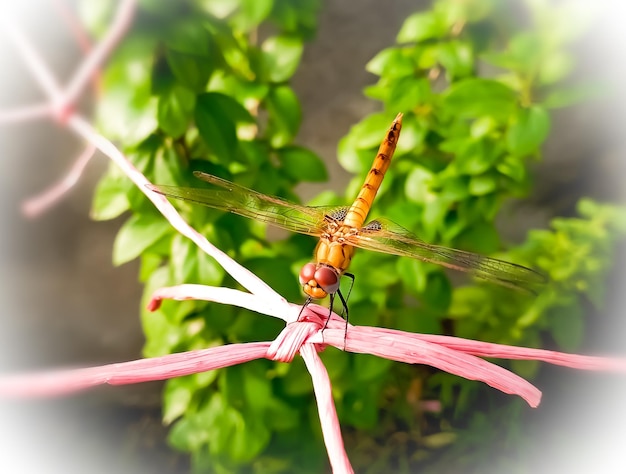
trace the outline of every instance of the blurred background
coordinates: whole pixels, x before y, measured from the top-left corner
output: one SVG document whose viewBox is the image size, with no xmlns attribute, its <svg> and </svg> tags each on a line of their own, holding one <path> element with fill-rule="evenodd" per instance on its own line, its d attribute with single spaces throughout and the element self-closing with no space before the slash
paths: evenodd
<svg viewBox="0 0 626 474">
<path fill-rule="evenodd" d="M 95 365 L 140 358 L 144 340 L 138 315 L 142 288 L 137 279 L 138 263 L 134 261 L 115 268 L 111 262 L 113 240 L 124 219 L 96 223 L 89 218 L 93 188 L 107 166 L 106 158 L 98 154 L 79 183 L 62 201 L 38 218 L 28 219 L 19 212 L 22 203 L 62 177 L 85 145 L 69 131 L 47 119 L 0 125 L 2 234 L 2 299 L 4 306 L 0 336 L 3 372 L 57 367 Z M 2 472 L 120 472 L 184 472 L 189 466 L 185 456 L 168 448 L 164 439 L 168 430 L 161 425 L 161 382 L 122 387 L 105 387 L 54 400 L 2 401 L 3 441 Z M 576 79 L 601 78 L 611 86 L 607 98 L 554 112 L 551 134 L 544 148 L 545 159 L 534 167 L 536 193 L 518 207 L 515 219 L 502 219 L 504 236 L 519 242 L 528 228 L 545 227 L 554 215 L 572 215 L 578 196 L 585 195 L 602 201 L 625 202 L 624 182 L 626 141 L 622 128 L 625 117 L 624 7 L 618 2 L 605 1 L 587 33 L 575 44 Z M 305 201 L 328 187 L 341 192 L 351 177 L 336 161 L 336 144 L 360 118 L 378 109 L 378 104 L 363 96 L 362 89 L 376 80 L 363 67 L 378 51 L 391 45 L 406 16 L 431 4 L 427 1 L 394 0 L 390 2 L 326 0 L 321 8 L 316 38 L 306 44 L 303 59 L 292 84 L 302 103 L 303 121 L 296 142 L 315 151 L 326 161 L 330 183 L 301 185 L 297 190 Z M 530 450 L 536 457 L 536 472 L 626 472 L 623 448 L 626 437 L 626 380 L 622 377 L 546 367 L 536 384 L 545 394 L 537 412 L 536 445 Z M 11 21 L 18 22 L 63 83 L 69 78 L 82 54 L 52 2 L 31 0 L 11 9 Z M 623 279 L 624 246 L 608 281 L 607 303 L 601 318 L 591 314 L 581 353 L 626 356 Z M 0 92 L 0 109 L 4 110 L 41 101 L 44 97 L 4 32 L 0 30 L 0 57 L 3 65 Z M 87 115 L 94 105 L 89 93 L 80 106 Z"/>
</svg>

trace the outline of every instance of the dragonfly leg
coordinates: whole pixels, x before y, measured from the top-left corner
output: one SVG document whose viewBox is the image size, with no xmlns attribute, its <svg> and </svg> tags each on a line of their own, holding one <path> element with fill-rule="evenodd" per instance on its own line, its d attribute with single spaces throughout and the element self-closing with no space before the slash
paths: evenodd
<svg viewBox="0 0 626 474">
<path fill-rule="evenodd" d="M 343 307 L 342 314 L 345 314 L 345 319 L 344 340 L 344 345 L 343 349 L 345 352 L 346 346 L 347 333 L 349 317 L 349 312 L 347 304 L 347 298 L 344 299 L 343 295 L 339 289 L 337 293 L 342 303 Z M 352 278 L 354 278 L 353 275 Z M 349 292 L 348 295 L 349 297 Z"/>
<path fill-rule="evenodd" d="M 328 317 L 322 329 L 322 331 L 327 328 L 327 326 L 331 318 L 333 310 L 334 300 L 335 294 L 333 293 L 329 295 L 330 299 L 329 312 Z"/>
<path fill-rule="evenodd" d="M 345 307 L 347 310 L 347 303 L 349 299 L 354 284 L 355 278 L 354 274 L 350 273 L 344 273 L 344 277 L 345 276 L 351 280 L 350 286 L 348 290 L 347 296 L 345 298 Z"/>
<path fill-rule="evenodd" d="M 301 308 L 301 309 L 298 316 L 297 321 L 299 321 L 302 314 L 305 308 L 311 303 L 312 299 L 309 295 L 306 300 Z"/>
</svg>

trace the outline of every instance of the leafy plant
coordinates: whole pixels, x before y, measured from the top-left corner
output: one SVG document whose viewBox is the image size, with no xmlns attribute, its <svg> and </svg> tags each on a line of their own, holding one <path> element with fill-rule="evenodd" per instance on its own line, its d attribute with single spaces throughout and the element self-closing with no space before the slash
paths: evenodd
<svg viewBox="0 0 626 474">
<path fill-rule="evenodd" d="M 372 137 L 381 136 L 389 119 L 397 111 L 406 112 L 402 134 L 393 164 L 375 203 L 374 213 L 392 217 L 428 241 L 493 255 L 542 270 L 550 280 L 535 297 L 479 283 L 453 287 L 443 269 L 411 260 L 362 253 L 352 267 L 356 275 L 366 274 L 370 268 L 380 268 L 388 278 L 359 281 L 352 295 L 352 307 L 378 309 L 368 324 L 386 324 L 413 331 L 443 333 L 484 341 L 538 347 L 546 342 L 570 351 L 578 347 L 584 333 L 584 301 L 601 308 L 605 275 L 611 265 L 613 244 L 626 233 L 625 210 L 584 199 L 578 205 L 581 218 L 555 218 L 551 230 L 531 231 L 525 243 L 504 253 L 495 220 L 507 199 L 528 195 L 532 185 L 529 164 L 541 158 L 540 149 L 550 131 L 550 108 L 569 106 L 594 94 L 594 87 L 564 86 L 575 60 L 565 47 L 582 31 L 569 4 L 555 5 L 543 0 L 522 3 L 531 24 L 516 24 L 505 2 L 438 0 L 431 9 L 408 16 L 397 35 L 397 44 L 378 53 L 367 65 L 367 70 L 380 78 L 364 92 L 382 103 L 384 109 L 361 120 L 338 145 L 339 159 L 344 168 L 357 174 L 348 189 L 349 196 L 363 180 L 376 147 Z M 394 413 L 402 404 L 397 396 L 384 403 L 388 373 L 382 376 L 377 395 L 367 394 L 375 399 L 370 430 L 375 439 L 389 439 L 404 425 L 406 443 L 380 450 L 389 461 L 401 459 L 410 466 L 410 452 L 421 453 L 412 459 L 429 459 L 445 445 L 457 440 L 454 459 L 459 459 L 458 469 L 463 471 L 474 462 L 491 460 L 493 455 L 487 443 L 478 451 L 475 432 L 465 431 L 470 442 L 439 432 L 439 426 L 476 426 L 479 419 L 483 430 L 498 430 L 498 436 L 514 436 L 520 424 L 521 410 L 511 410 L 518 420 L 497 428 L 488 426 L 480 400 L 490 400 L 483 387 L 445 374 L 428 374 L 414 370 L 404 387 L 421 386 L 420 395 L 439 399 L 444 405 L 440 416 L 421 420 L 428 425 L 417 430 L 415 422 L 406 424 L 406 412 Z M 528 378 L 538 370 L 537 363 L 512 363 L 515 371 Z M 403 368 L 393 367 L 392 372 L 405 373 Z"/>
<path fill-rule="evenodd" d="M 103 77 L 104 95 L 98 109 L 99 126 L 108 137 L 119 140 L 136 167 L 154 182 L 192 186 L 191 170 L 204 170 L 267 193 L 298 200 L 292 189 L 300 180 L 321 181 L 327 178 L 323 162 L 311 151 L 292 144 L 302 119 L 299 102 L 288 82 L 300 62 L 304 42 L 314 34 L 318 0 L 274 1 L 144 3 L 133 30 L 114 55 Z M 297 384 L 307 379 L 302 364 L 280 365 L 265 361 L 220 371 L 177 379 L 167 384 L 164 396 L 164 421 L 173 425 L 169 440 L 176 448 L 190 452 L 197 469 L 210 465 L 212 470 L 231 470 L 243 463 L 253 463 L 262 472 L 293 470 L 295 465 L 284 453 L 290 452 L 294 459 L 315 451 L 316 458 L 307 469 L 326 461 L 321 441 L 309 425 L 312 391 L 311 383 Z M 96 191 L 92 213 L 96 219 L 110 219 L 130 210 L 132 214 L 120 230 L 114 245 L 113 262 L 120 265 L 137 257 L 141 259 L 140 279 L 145 283 L 145 299 L 159 286 L 189 282 L 213 285 L 233 285 L 219 265 L 171 228 L 144 197 L 115 167 L 111 167 Z M 141 312 L 147 341 L 143 354 L 153 356 L 231 342 L 273 338 L 281 327 L 244 310 L 191 303 L 182 305 L 165 303 L 157 313 Z M 308 258 L 314 244 L 296 236 L 283 243 L 267 242 L 264 226 L 196 206 L 180 205 L 186 219 L 215 245 L 234 256 L 288 298 L 294 300 L 301 297 L 292 263 Z M 107 10 L 91 21 L 94 31 L 107 18 Z"/>
<path fill-rule="evenodd" d="M 543 270 L 551 279 L 535 298 L 477 282 L 454 287 L 441 269 L 412 260 L 362 251 L 351 268 L 359 276 L 350 299 L 351 318 L 360 324 L 383 325 L 427 333 L 444 333 L 502 343 L 539 346 L 547 337 L 569 351 L 579 343 L 584 323 L 581 300 L 601 305 L 603 277 L 610 266 L 612 244 L 626 232 L 624 210 L 582 199 L 579 218 L 554 220 L 552 230 L 532 231 L 524 244 L 505 253 L 494 222 L 505 201 L 531 192 L 530 161 L 540 158 L 540 148 L 550 131 L 550 108 L 570 105 L 587 96 L 581 87 L 565 88 L 562 83 L 575 64 L 565 46 L 580 32 L 564 7 L 537 0 L 524 2 L 529 24 L 515 24 L 505 2 L 437 0 L 431 9 L 408 16 L 398 34 L 397 44 L 380 52 L 366 66 L 380 80 L 364 92 L 382 103 L 383 111 L 366 117 L 338 144 L 340 164 L 356 175 L 347 190 L 348 200 L 355 196 L 386 128 L 397 112 L 405 112 L 403 132 L 392 164 L 376 202 L 374 212 L 390 217 L 429 241 L 498 256 Z M 134 29 L 113 57 L 103 77 L 104 95 L 98 109 L 99 126 L 108 137 L 119 141 L 137 168 L 157 184 L 202 186 L 190 177 L 192 170 L 206 171 L 265 193 L 298 200 L 292 188 L 301 180 L 324 181 L 327 173 L 316 154 L 293 143 L 302 117 L 298 100 L 288 82 L 300 63 L 304 42 L 314 35 L 318 0 L 190 1 L 182 2 L 143 2 Z M 197 471 L 228 472 L 244 467 L 256 472 L 318 472 L 326 462 L 314 412 L 312 390 L 301 361 L 286 365 L 261 360 L 243 366 L 171 380 L 164 392 L 164 421 L 173 424 L 169 442 L 178 449 L 190 452 Z M 333 381 L 339 417 L 346 426 L 359 471 L 408 470 L 450 444 L 485 454 L 452 428 L 490 429 L 481 387 L 454 377 L 362 355 L 351 355 L 329 349 L 323 355 Z M 115 242 L 113 261 L 118 265 L 139 257 L 146 298 L 158 287 L 183 283 L 234 286 L 221 267 L 167 225 L 142 194 L 113 166 L 98 186 L 93 205 L 94 218 L 110 219 L 131 211 Z M 268 241 L 263 225 L 199 206 L 177 203 L 189 223 L 292 301 L 302 300 L 296 277 L 299 266 L 310 258 L 314 241 L 294 234 L 281 241 Z M 246 310 L 192 302 L 164 302 L 157 313 L 142 312 L 147 357 L 232 342 L 274 338 L 281 326 Z M 418 400 L 437 397 L 444 404 L 440 414 L 423 416 Z M 347 202 L 330 192 L 316 198 L 316 205 Z M 106 9 L 88 19 L 95 32 L 108 13 Z M 525 376 L 537 371 L 533 364 L 514 364 Z"/>
</svg>

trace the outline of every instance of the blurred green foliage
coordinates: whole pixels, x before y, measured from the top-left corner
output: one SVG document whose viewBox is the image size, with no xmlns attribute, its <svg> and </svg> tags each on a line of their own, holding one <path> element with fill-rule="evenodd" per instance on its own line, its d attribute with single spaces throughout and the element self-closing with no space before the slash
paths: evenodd
<svg viewBox="0 0 626 474">
<path fill-rule="evenodd" d="M 479 282 L 453 286 L 443 269 L 417 261 L 361 251 L 350 269 L 358 276 L 350 301 L 352 320 L 358 324 L 390 326 L 409 331 L 450 334 L 480 340 L 537 347 L 548 341 L 565 350 L 575 350 L 584 333 L 583 300 L 601 308 L 605 276 L 611 265 L 613 244 L 626 233 L 625 210 L 584 199 L 579 204 L 580 217 L 554 219 L 551 229 L 530 231 L 526 242 L 505 252 L 494 222 L 506 199 L 525 196 L 533 189 L 528 164 L 540 157 L 540 147 L 550 133 L 550 108 L 569 106 L 593 93 L 591 89 L 563 86 L 576 61 L 566 46 L 585 29 L 567 5 L 538 0 L 519 2 L 527 21 L 516 21 L 509 2 L 435 0 L 431 9 L 410 15 L 399 30 L 396 44 L 378 53 L 366 66 L 379 80 L 364 92 L 382 104 L 382 111 L 362 119 L 338 145 L 339 162 L 355 176 L 343 198 L 327 191 L 315 204 L 345 204 L 353 198 L 395 113 L 405 112 L 403 130 L 394 159 L 372 212 L 390 217 L 428 241 L 496 256 L 543 270 L 551 279 L 535 297 Z M 262 192 L 298 201 L 293 189 L 301 180 L 322 181 L 328 176 L 318 155 L 293 143 L 301 121 L 300 103 L 289 83 L 302 57 L 304 43 L 314 35 L 320 0 L 189 0 L 179 3 L 143 0 L 133 28 L 112 57 L 103 77 L 104 94 L 97 108 L 100 131 L 121 144 L 129 159 L 154 183 L 202 187 L 190 174 L 195 169 L 215 174 Z M 300 359 L 289 365 L 264 361 L 169 381 L 164 392 L 164 422 L 172 424 L 170 443 L 191 454 L 197 472 L 318 472 L 327 466 L 310 379 Z M 475 443 L 493 432 L 495 411 L 485 409 L 491 390 L 479 384 L 421 367 L 405 366 L 365 355 L 349 355 L 330 348 L 322 354 L 332 378 L 336 403 L 354 465 L 359 472 L 409 472 L 421 463 L 424 472 L 446 447 L 454 450 L 459 470 L 492 456 L 489 443 Z M 117 264 L 141 258 L 140 280 L 145 283 L 144 304 L 157 287 L 186 283 L 233 286 L 234 282 L 214 261 L 173 230 L 122 173 L 112 166 L 95 191 L 92 215 L 97 219 L 110 219 L 131 211 L 115 242 L 113 260 Z M 147 357 L 235 342 L 273 339 L 282 324 L 242 309 L 191 301 L 165 302 L 155 314 L 142 311 Z M 267 241 L 263 225 L 204 207 L 175 203 L 190 224 L 292 301 L 303 300 L 296 280 L 299 267 L 310 258 L 315 242 L 297 234 L 278 242 Z M 104 31 L 113 6 L 110 2 L 84 2 L 84 16 L 95 33 Z M 423 414 L 419 400 L 440 399 L 444 409 L 438 414 Z M 531 378 L 538 365 L 520 362 L 511 364 L 518 373 Z M 513 417 L 499 436 L 517 434 Z M 518 417 L 523 412 L 506 401 L 499 405 Z M 367 278 L 376 267 L 377 278 Z"/>
</svg>

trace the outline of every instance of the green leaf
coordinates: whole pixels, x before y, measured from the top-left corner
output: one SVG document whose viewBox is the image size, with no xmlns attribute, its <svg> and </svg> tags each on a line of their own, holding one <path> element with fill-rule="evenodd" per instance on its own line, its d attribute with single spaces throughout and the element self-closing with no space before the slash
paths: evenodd
<svg viewBox="0 0 626 474">
<path fill-rule="evenodd" d="M 104 87 L 104 94 L 98 104 L 97 113 L 97 122 L 101 133 L 109 139 L 119 141 L 128 147 L 140 142 L 150 135 L 157 127 L 156 111 L 158 100 L 152 96 L 151 83 L 151 71 L 153 60 L 154 39 L 142 37 L 131 37 L 124 41 L 116 50 L 111 60 L 111 64 L 106 70 L 103 83 Z"/>
<path fill-rule="evenodd" d="M 457 242 L 460 247 L 476 253 L 485 254 L 490 254 L 498 250 L 500 243 L 500 241 L 498 233 L 493 222 L 481 221 L 483 222 L 475 222 L 467 229 L 460 234 L 457 238 Z"/>
<path fill-rule="evenodd" d="M 205 89 L 214 68 L 213 64 L 205 58 L 195 55 L 172 50 L 166 50 L 166 59 L 170 69 L 178 81 L 183 85 L 196 92 L 201 92 Z"/>
<path fill-rule="evenodd" d="M 472 176 L 470 180 L 469 187 L 469 193 L 475 196 L 480 196 L 488 194 L 496 190 L 497 188 L 497 179 L 491 174 L 484 174 L 482 175 Z"/>
<path fill-rule="evenodd" d="M 179 83 L 196 92 L 201 92 L 205 89 L 212 72 L 215 68 L 211 50 L 213 45 L 211 37 L 209 33 L 200 22 L 192 20 L 176 23 L 171 31 L 167 34 L 165 56 L 170 69 Z"/>
<path fill-rule="evenodd" d="M 288 85 L 272 87 L 266 99 L 266 104 L 269 115 L 267 134 L 271 145 L 275 148 L 280 148 L 290 143 L 295 136 L 299 128 L 301 120 L 301 111 L 299 102 L 294 92 Z"/>
<path fill-rule="evenodd" d="M 169 264 L 172 271 L 172 279 L 180 284 L 188 282 L 199 283 L 197 280 L 197 261 L 195 257 L 195 249 L 197 248 L 192 241 L 178 233 L 172 238 L 170 253 L 170 260 Z"/>
<path fill-rule="evenodd" d="M 449 315 L 454 319 L 460 319 L 464 318 L 473 319 L 480 321 L 491 316 L 493 309 L 491 306 L 491 298 L 488 287 L 484 286 L 465 286 L 457 288 L 453 291 L 451 305 L 448 311 Z"/>
<path fill-rule="evenodd" d="M 507 146 L 510 152 L 516 156 L 523 156 L 536 153 L 541 145 L 545 140 L 549 132 L 550 126 L 550 118 L 545 109 L 539 106 L 532 106 L 529 108 L 520 109 L 513 124 L 509 128 L 506 138 Z"/>
<path fill-rule="evenodd" d="M 245 375 L 243 366 L 239 365 L 236 365 L 221 371 L 218 380 L 220 391 L 224 397 L 224 401 L 229 405 L 238 409 L 241 410 L 246 408 L 245 390 L 244 386 L 245 382 Z"/>
<path fill-rule="evenodd" d="M 249 410 L 256 414 L 261 415 L 267 410 L 268 404 L 272 397 L 272 383 L 268 378 L 266 373 L 268 366 L 266 361 L 260 360 L 243 365 L 243 387 L 246 404 Z"/>
<path fill-rule="evenodd" d="M 147 252 L 143 254 L 142 253 L 141 258 L 139 274 L 139 282 L 146 282 L 152 273 L 156 271 L 160 267 L 162 263 L 162 256 Z"/>
<path fill-rule="evenodd" d="M 225 18 L 236 13 L 237 8 L 242 4 L 242 0 L 210 0 L 206 1 L 202 1 L 196 2 L 200 8 L 216 18 Z"/>
<path fill-rule="evenodd" d="M 292 407 L 280 398 L 273 396 L 267 400 L 267 412 L 265 416 L 265 422 L 269 428 L 275 431 L 285 431 L 292 430 L 299 426 L 300 423 L 298 410 Z"/>
<path fill-rule="evenodd" d="M 186 414 L 185 418 L 177 422 L 170 431 L 168 438 L 168 442 L 178 449 L 184 451 L 196 451 L 211 441 L 216 445 L 222 437 L 226 436 L 232 432 L 232 427 L 224 421 L 232 414 L 231 413 L 232 408 L 227 405 L 220 394 L 214 393 L 205 407 L 198 411 Z M 220 426 L 221 421 L 225 422 Z"/>
<path fill-rule="evenodd" d="M 561 349 L 570 352 L 575 352 L 580 346 L 582 342 L 584 333 L 584 314 L 579 305 L 560 306 L 549 309 L 547 316 L 551 330 L 551 334 Z"/>
<path fill-rule="evenodd" d="M 358 428 L 365 429 L 372 429 L 376 426 L 378 419 L 378 408 L 377 403 L 379 396 L 379 389 L 371 384 L 365 386 L 358 387 L 346 393 L 339 408 L 342 414 L 342 419 L 344 416 L 347 422 Z M 364 354 L 359 354 L 357 359 L 364 356 Z M 387 359 L 378 359 L 382 361 Z"/>
<path fill-rule="evenodd" d="M 183 170 L 181 165 L 184 163 L 184 159 L 176 152 L 175 148 L 168 145 L 157 148 L 153 161 L 153 174 L 155 182 L 164 184 L 169 183 L 173 184 L 182 182 L 185 171 Z"/>
<path fill-rule="evenodd" d="M 293 300 L 299 298 L 301 294 L 301 289 L 291 271 L 290 264 L 285 259 L 279 258 L 271 258 L 257 257 L 246 261 L 245 266 L 287 299 Z"/>
<path fill-rule="evenodd" d="M 366 64 L 366 70 L 373 74 L 390 78 L 394 78 L 412 75 L 415 70 L 415 65 L 406 50 L 398 48 L 388 48 L 381 51 Z"/>
<path fill-rule="evenodd" d="M 218 92 L 226 95 L 234 99 L 240 104 L 248 104 L 249 108 L 255 107 L 265 98 L 270 88 L 268 84 L 256 82 L 231 74 L 227 74 L 223 71 L 219 71 L 214 74 L 208 87 L 211 92 Z"/>
<path fill-rule="evenodd" d="M 572 54 L 565 51 L 560 50 L 543 59 L 539 73 L 539 79 L 542 84 L 554 84 L 566 78 L 574 67 L 575 63 Z"/>
<path fill-rule="evenodd" d="M 311 378 L 308 373 L 301 358 L 295 358 L 289 366 L 289 368 L 284 376 L 279 380 L 279 386 L 282 392 L 292 397 L 298 397 L 310 395 L 312 391 Z"/>
<path fill-rule="evenodd" d="M 171 30 L 167 33 L 165 42 L 168 49 L 182 53 L 193 55 L 207 59 L 211 57 L 211 50 L 210 46 L 211 38 L 208 32 L 201 22 L 188 16 L 187 19 L 173 23 Z"/>
<path fill-rule="evenodd" d="M 339 142 L 337 152 L 338 161 L 345 170 L 351 173 L 356 174 L 360 173 L 363 168 L 364 158 L 371 156 L 369 150 L 365 151 L 358 149 L 356 142 L 356 137 L 350 133 L 342 138 Z"/>
<path fill-rule="evenodd" d="M 196 388 L 189 377 L 180 377 L 169 380 L 165 388 L 163 395 L 163 413 L 162 415 L 163 423 L 170 424 L 178 418 L 184 415 L 188 408 L 194 392 Z"/>
<path fill-rule="evenodd" d="M 572 106 L 587 101 L 605 97 L 607 94 L 608 88 L 606 84 L 581 84 L 568 87 L 561 87 L 549 93 L 543 102 L 543 106 L 547 108 L 559 108 Z"/>
<path fill-rule="evenodd" d="M 408 199 L 414 202 L 422 204 L 430 201 L 433 193 L 430 188 L 431 184 L 433 181 L 433 173 L 429 170 L 420 166 L 415 166 L 407 177 L 405 184 L 405 193 Z"/>
<path fill-rule="evenodd" d="M 363 90 L 364 95 L 369 98 L 382 102 L 386 102 L 388 95 L 388 90 L 386 84 L 388 81 L 385 79 L 381 79 L 377 84 L 366 86 Z"/>
<path fill-rule="evenodd" d="M 141 315 L 143 331 L 146 338 L 146 343 L 143 349 L 143 355 L 146 357 L 156 357 L 171 353 L 180 342 L 181 336 L 181 329 L 178 321 L 171 321 L 167 312 L 167 301 L 156 311 L 148 311 L 146 307 L 148 302 L 153 294 L 156 290 L 172 283 L 169 279 L 169 271 L 167 267 L 163 266 L 154 271 L 147 279 L 145 283 L 141 306 L 142 310 Z"/>
<path fill-rule="evenodd" d="M 397 260 L 396 269 L 400 275 L 403 282 L 411 293 L 421 293 L 426 289 L 428 274 L 431 269 L 429 268 L 427 264 L 416 259 L 406 258 L 401 258 Z"/>
<path fill-rule="evenodd" d="M 459 41 L 451 41 L 449 42 L 440 44 L 438 50 L 438 60 L 446 70 L 449 79 L 456 79 L 468 76 L 473 72 L 474 66 L 474 55 L 471 43 Z"/>
<path fill-rule="evenodd" d="M 439 57 L 439 52 L 440 46 L 437 42 L 433 44 L 425 44 L 415 48 L 415 53 L 414 53 L 418 68 L 423 70 L 426 72 L 432 68 L 436 67 Z"/>
<path fill-rule="evenodd" d="M 439 196 L 442 200 L 449 202 L 461 201 L 468 197 L 469 193 L 469 177 L 465 176 L 454 176 L 443 179 L 439 182 L 441 189 Z"/>
<path fill-rule="evenodd" d="M 127 220 L 121 228 L 116 237 L 113 248 L 113 261 L 114 265 L 120 265 L 129 261 L 137 257 L 146 249 L 163 237 L 171 228 L 170 224 L 159 215 L 156 214 L 152 215 L 134 215 Z"/>
<path fill-rule="evenodd" d="M 253 119 L 245 108 L 232 98 L 221 93 L 211 92 L 198 95 L 195 110 L 195 120 L 200 134 L 209 149 L 221 160 L 226 162 L 232 160 L 235 154 L 237 145 L 237 131 L 236 126 L 237 122 L 254 123 Z"/>
<path fill-rule="evenodd" d="M 490 169 L 500 156 L 503 147 L 499 143 L 492 140 L 478 139 L 480 140 L 471 140 L 467 141 L 457 154 L 456 164 L 460 173 L 474 175 L 482 174 Z"/>
<path fill-rule="evenodd" d="M 404 22 L 397 36 L 396 40 L 398 43 L 419 42 L 424 40 L 443 37 L 447 32 L 446 25 L 436 13 L 432 11 L 414 13 L 408 17 Z"/>
<path fill-rule="evenodd" d="M 233 436 L 226 438 L 228 441 L 228 451 L 232 460 L 238 463 L 249 462 L 255 459 L 269 443 L 271 438 L 271 434 L 267 426 L 260 419 L 256 418 L 250 413 L 247 417 L 242 417 L 235 422 L 235 430 Z"/>
<path fill-rule="evenodd" d="M 318 0 L 300 0 L 296 1 L 290 0 L 275 0 L 275 5 L 271 15 L 273 21 L 286 31 L 296 33 L 303 38 L 308 40 L 312 38 L 316 30 L 318 12 L 322 3 Z"/>
<path fill-rule="evenodd" d="M 387 110 L 396 111 L 411 110 L 419 105 L 429 101 L 432 95 L 429 79 L 424 78 L 404 77 L 392 82 L 389 87 L 390 88 L 386 106 Z"/>
<path fill-rule="evenodd" d="M 422 308 L 414 308 L 408 307 L 406 308 L 402 308 L 396 312 L 397 317 L 395 326 L 393 327 L 399 330 L 416 333 L 429 334 L 442 334 L 443 331 L 441 323 L 438 317 L 433 313 L 424 311 Z"/>
<path fill-rule="evenodd" d="M 423 149 L 425 140 L 430 128 L 427 120 L 412 114 L 406 114 L 403 119 L 401 138 L 397 145 L 395 153 L 397 157 L 404 154 L 419 154 Z M 379 138 L 382 142 L 383 135 Z"/>
<path fill-rule="evenodd" d="M 507 155 L 496 165 L 496 169 L 502 174 L 510 178 L 516 182 L 521 183 L 526 179 L 527 175 L 527 171 L 522 160 L 518 157 Z"/>
<path fill-rule="evenodd" d="M 188 88 L 175 84 L 165 93 L 159 97 L 157 115 L 159 126 L 166 133 L 173 138 L 177 138 L 184 134 L 187 129 L 193 114 L 195 103 L 195 95 Z"/>
<path fill-rule="evenodd" d="M 364 382 L 370 381 L 380 377 L 387 373 L 392 363 L 390 360 L 367 354 L 360 354 L 354 358 L 354 373 L 357 380 Z"/>
<path fill-rule="evenodd" d="M 511 370 L 517 375 L 530 380 L 534 378 L 537 374 L 541 366 L 541 362 L 536 360 L 512 360 L 511 363 Z M 528 344 L 524 344 L 524 346 L 528 346 Z"/>
<path fill-rule="evenodd" d="M 221 285 L 225 274 L 225 271 L 222 266 L 217 263 L 215 259 L 210 256 L 198 247 L 194 245 L 196 253 L 195 259 L 197 263 L 197 267 L 198 279 L 197 283 L 212 286 L 217 286 Z"/>
<path fill-rule="evenodd" d="M 326 181 L 328 178 L 325 165 L 319 156 L 313 152 L 305 148 L 296 146 L 289 146 L 277 150 L 278 159 L 281 164 L 283 170 L 291 177 L 299 181 L 316 182 Z"/>
<path fill-rule="evenodd" d="M 441 313 L 445 313 L 451 304 L 452 294 L 452 286 L 447 276 L 441 271 L 436 271 L 428 273 L 428 282 L 425 291 L 422 293 L 421 298 L 427 306 Z"/>
<path fill-rule="evenodd" d="M 126 194 L 131 186 L 127 177 L 123 176 L 118 176 L 110 172 L 106 176 L 101 179 L 96 188 L 90 213 L 91 219 L 100 220 L 109 220 L 119 216 L 131 207 Z"/>
<path fill-rule="evenodd" d="M 488 51 L 481 57 L 486 61 L 501 68 L 510 69 L 524 75 L 536 70 L 541 63 L 543 51 L 543 44 L 542 40 L 536 32 L 524 31 L 513 36 L 510 40 L 507 50 L 500 52 Z"/>
<path fill-rule="evenodd" d="M 385 135 L 386 130 L 388 129 L 392 122 L 393 118 L 390 114 L 384 113 L 376 113 L 368 116 L 360 122 L 352 127 L 349 133 L 353 140 L 354 145 L 358 148 L 363 149 L 368 149 L 378 147 Z"/>
<path fill-rule="evenodd" d="M 240 30 L 247 32 L 259 26 L 267 17 L 270 13 L 274 4 L 274 0 L 240 0 L 240 6 L 237 12 L 230 18 L 230 22 L 236 30 Z"/>
<path fill-rule="evenodd" d="M 514 112 L 517 98 L 515 92 L 505 85 L 495 80 L 476 78 L 462 80 L 451 85 L 444 99 L 444 104 L 450 114 L 465 117 L 472 117 L 491 116 L 501 120 L 505 120 Z"/>
<path fill-rule="evenodd" d="M 302 40 L 294 36 L 281 35 L 268 38 L 263 43 L 261 48 L 264 74 L 270 82 L 279 83 L 288 80 L 295 72 L 302 56 L 303 48 Z"/>
<path fill-rule="evenodd" d="M 253 169 L 258 169 L 270 161 L 270 149 L 267 143 L 257 140 L 250 141 L 246 140 L 241 140 L 239 143 L 239 148 L 238 161 L 244 163 Z"/>
</svg>

